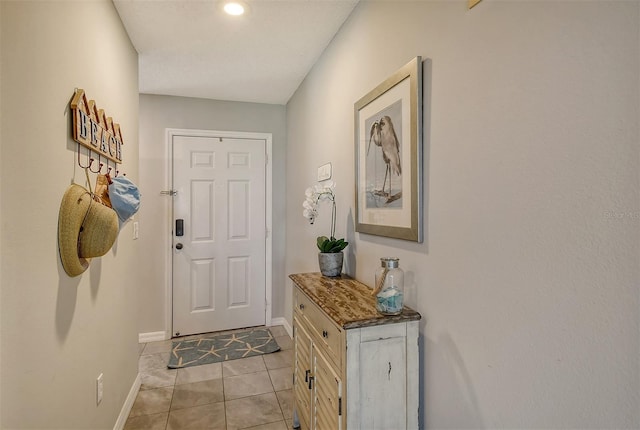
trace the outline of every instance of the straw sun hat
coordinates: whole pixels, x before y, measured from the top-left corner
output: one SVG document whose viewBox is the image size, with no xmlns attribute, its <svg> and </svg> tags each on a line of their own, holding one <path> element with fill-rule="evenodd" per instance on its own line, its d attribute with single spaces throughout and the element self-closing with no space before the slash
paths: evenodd
<svg viewBox="0 0 640 430">
<path fill-rule="evenodd" d="M 72 277 L 78 276 L 88 268 L 91 258 L 102 256 L 108 252 L 117 238 L 118 232 L 118 217 L 115 211 L 108 207 L 93 200 L 90 192 L 78 184 L 73 184 L 66 190 L 61 203 L 58 224 L 58 238 L 61 261 L 65 272 Z"/>
</svg>

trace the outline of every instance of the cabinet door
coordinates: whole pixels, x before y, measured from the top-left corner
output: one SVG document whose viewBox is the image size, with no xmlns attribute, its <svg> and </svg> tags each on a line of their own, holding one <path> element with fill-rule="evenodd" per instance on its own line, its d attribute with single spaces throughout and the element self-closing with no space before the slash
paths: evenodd
<svg viewBox="0 0 640 430">
<path fill-rule="evenodd" d="M 403 336 L 394 338 L 377 340 L 360 343 L 359 381 L 360 389 L 360 428 L 374 430 L 398 429 L 407 427 L 407 395 L 406 340 Z"/>
<path fill-rule="evenodd" d="M 310 429 L 311 417 L 312 394 L 311 385 L 312 370 L 311 365 L 312 341 L 307 331 L 301 325 L 297 317 L 294 317 L 294 387 L 295 405 L 302 430 Z"/>
<path fill-rule="evenodd" d="M 313 352 L 314 371 L 314 430 L 342 430 L 342 381 L 328 361 L 318 349 L 314 347 Z"/>
</svg>

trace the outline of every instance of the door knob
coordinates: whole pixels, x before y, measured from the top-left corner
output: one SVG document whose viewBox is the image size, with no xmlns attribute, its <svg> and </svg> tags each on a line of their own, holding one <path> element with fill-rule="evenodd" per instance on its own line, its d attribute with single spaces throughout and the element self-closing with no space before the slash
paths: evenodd
<svg viewBox="0 0 640 430">
<path fill-rule="evenodd" d="M 177 243 L 175 246 L 176 249 L 181 250 L 183 248 L 183 244 L 181 243 Z"/>
</svg>

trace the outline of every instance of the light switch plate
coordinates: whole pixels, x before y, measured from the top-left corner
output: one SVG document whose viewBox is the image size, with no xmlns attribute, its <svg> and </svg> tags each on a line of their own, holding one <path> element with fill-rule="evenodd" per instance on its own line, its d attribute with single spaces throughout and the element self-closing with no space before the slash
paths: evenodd
<svg viewBox="0 0 640 430">
<path fill-rule="evenodd" d="M 96 382 L 96 403 L 98 406 L 101 402 L 103 397 L 103 375 L 102 373 L 97 377 Z"/>
<path fill-rule="evenodd" d="M 322 181 L 330 179 L 332 176 L 332 167 L 331 163 L 326 163 L 318 168 L 318 181 Z"/>
</svg>

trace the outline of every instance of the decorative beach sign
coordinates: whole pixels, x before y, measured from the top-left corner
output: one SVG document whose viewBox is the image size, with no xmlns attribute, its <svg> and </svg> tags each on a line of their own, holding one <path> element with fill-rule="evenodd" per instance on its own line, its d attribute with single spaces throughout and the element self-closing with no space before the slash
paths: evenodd
<svg viewBox="0 0 640 430">
<path fill-rule="evenodd" d="M 76 88 L 74 96 L 70 104 L 73 114 L 73 139 L 80 144 L 102 156 L 116 163 L 122 163 L 122 154 L 121 149 L 123 142 L 122 136 L 119 124 L 113 122 L 112 118 L 106 116 L 104 110 L 97 108 L 94 100 L 87 101 L 84 90 Z"/>
</svg>

